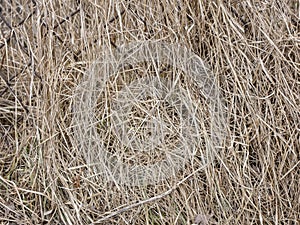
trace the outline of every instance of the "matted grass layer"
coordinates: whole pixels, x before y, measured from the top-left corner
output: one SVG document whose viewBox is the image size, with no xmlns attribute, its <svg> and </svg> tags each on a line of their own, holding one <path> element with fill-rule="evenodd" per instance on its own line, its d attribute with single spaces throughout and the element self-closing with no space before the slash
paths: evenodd
<svg viewBox="0 0 300 225">
<path fill-rule="evenodd" d="M 2 224 L 197 224 L 299 224 L 300 218 L 300 62 L 300 16 L 299 1 L 294 0 L 240 1 L 229 0 L 195 1 L 149 1 L 145 0 L 117 1 L 80 1 L 0 0 L 0 220 Z M 113 50 L 126 43 L 147 40 L 160 40 L 170 43 L 177 43 L 190 49 L 205 61 L 220 86 L 226 110 L 226 139 L 214 154 L 213 162 L 206 164 L 200 158 L 206 155 L 205 144 L 199 144 L 195 159 L 177 174 L 168 180 L 154 185 L 139 186 L 117 185 L 113 182 L 104 182 L 89 165 L 77 143 L 78 138 L 72 121 L 76 89 L 104 46 Z M 106 127 L 106 132 L 100 131 L 111 141 L 112 128 Z M 103 106 L 108 102 L 103 98 L 98 104 Z M 199 143 L 203 141 L 199 135 Z"/>
</svg>

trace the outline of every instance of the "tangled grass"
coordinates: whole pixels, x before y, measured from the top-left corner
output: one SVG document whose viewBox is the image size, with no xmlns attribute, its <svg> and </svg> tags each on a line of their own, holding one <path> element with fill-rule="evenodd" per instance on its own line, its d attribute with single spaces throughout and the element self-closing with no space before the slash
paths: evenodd
<svg viewBox="0 0 300 225">
<path fill-rule="evenodd" d="M 294 0 L 242 1 L 229 0 L 193 1 L 182 0 L 178 1 L 93 1 L 80 1 L 0 0 L 0 221 L 4 224 L 251 224 L 300 224 L 300 123 L 300 75 L 299 1 Z M 104 179 L 87 159 L 82 149 L 78 147 L 78 139 L 83 138 L 74 131 L 80 124 L 73 121 L 76 90 L 99 55 L 104 46 L 108 49 L 114 50 L 125 44 L 136 41 L 160 41 L 179 44 L 191 50 L 203 60 L 212 73 L 221 91 L 226 111 L 226 138 L 216 149 L 213 154 L 206 148 L 210 135 L 208 126 L 211 118 L 206 118 L 206 98 L 195 98 L 193 84 L 183 78 L 182 85 L 202 107 L 197 116 L 202 129 L 198 129 L 199 141 L 192 160 L 173 176 L 154 184 L 131 186 Z M 100 118 L 109 118 L 109 106 L 111 97 L 132 81 L 132 71 L 141 78 L 146 74 L 155 74 L 155 69 L 140 65 L 128 69 L 108 86 L 104 96 L 98 98 L 98 113 Z M 136 152 L 125 153 L 114 136 L 114 129 L 108 120 L 97 125 L 107 150 L 122 155 L 124 159 L 135 157 L 125 163 L 148 163 L 160 159 L 161 155 L 153 154 L 137 157 Z M 176 114 L 162 106 L 158 111 L 162 117 L 176 125 Z M 141 102 L 136 101 L 135 118 L 142 118 Z M 173 77 L 174 71 L 165 69 L 162 77 Z M 176 142 L 177 135 L 171 136 L 169 143 Z M 147 103 L 143 109 L 154 107 Z"/>
</svg>

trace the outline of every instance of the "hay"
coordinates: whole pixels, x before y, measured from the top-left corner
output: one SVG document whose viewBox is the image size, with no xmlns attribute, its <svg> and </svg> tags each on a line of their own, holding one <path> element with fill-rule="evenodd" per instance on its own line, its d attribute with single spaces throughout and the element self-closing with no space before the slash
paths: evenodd
<svg viewBox="0 0 300 225">
<path fill-rule="evenodd" d="M 205 97 L 209 109 L 206 117 L 211 117 L 212 131 L 205 147 L 211 156 L 222 141 L 218 137 L 224 137 L 225 122 L 222 113 L 224 109 L 217 86 L 213 80 L 213 75 L 205 68 L 201 59 L 187 49 L 174 44 L 145 41 L 147 42 L 132 43 L 119 48 L 112 54 L 110 49 L 103 49 L 99 58 L 86 75 L 86 80 L 77 88 L 73 112 L 75 133 L 78 137 L 78 148 L 84 153 L 87 164 L 91 165 L 102 177 L 102 182 L 106 179 L 122 184 L 133 186 L 142 186 L 161 182 L 174 175 L 193 159 L 199 147 L 199 137 L 204 136 L 203 129 L 200 124 L 203 119 L 200 115 L 203 111 L 198 98 Z M 193 94 L 192 85 L 204 95 Z M 206 157 L 201 160 L 207 164 L 210 157 Z M 167 74 L 167 67 L 171 67 L 171 73 Z M 147 70 L 139 64 L 147 64 Z M 150 71 L 153 66 L 154 71 Z M 190 97 L 194 95 L 194 100 Z M 221 124 L 216 122 L 221 120 Z"/>
<path fill-rule="evenodd" d="M 221 224 L 298 224 L 300 219 L 300 153 L 300 121 L 299 1 L 132 1 L 67 1 L 19 1 L 1 0 L 0 6 L 0 221 L 6 224 L 188 224 L 196 223 Z M 146 62 L 136 55 L 131 55 L 135 61 L 117 68 L 112 60 L 114 72 L 100 71 L 104 75 L 89 83 L 94 71 L 99 71 L 95 63 L 104 58 L 118 55 L 119 50 L 130 43 L 166 43 L 171 46 L 182 46 L 204 62 L 199 68 L 205 79 L 193 80 L 191 74 L 160 59 Z M 164 161 L 168 167 L 154 167 Z M 210 105 L 214 102 L 221 105 L 222 109 Z M 180 58 L 180 49 L 174 58 Z M 108 155 L 99 155 L 99 149 Z"/>
</svg>

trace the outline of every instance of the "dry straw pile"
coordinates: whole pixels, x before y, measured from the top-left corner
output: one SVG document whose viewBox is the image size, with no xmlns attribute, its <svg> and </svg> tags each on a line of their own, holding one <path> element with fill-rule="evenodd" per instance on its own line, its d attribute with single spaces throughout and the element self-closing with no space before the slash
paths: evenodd
<svg viewBox="0 0 300 225">
<path fill-rule="evenodd" d="M 300 224 L 300 124 L 300 58 L 299 1 L 295 0 L 259 0 L 165 1 L 132 0 L 126 1 L 82 1 L 0 0 L 0 220 L 2 224 L 234 224 Z M 218 127 L 224 135 L 218 143 L 213 142 L 215 133 L 210 129 L 213 119 L 209 113 L 208 100 L 182 70 L 169 66 L 141 62 L 125 67 L 115 75 L 106 80 L 107 84 L 96 97 L 94 110 L 87 107 L 93 119 L 77 117 L 86 109 L 78 107 L 78 89 L 89 75 L 93 64 L 103 52 L 103 48 L 112 52 L 129 43 L 145 41 L 161 42 L 183 46 L 201 58 L 222 98 L 224 125 Z M 138 83 L 137 78 L 144 81 L 151 77 L 161 80 L 178 80 L 179 90 L 185 90 L 186 99 L 176 96 L 182 102 L 191 102 L 197 109 L 189 121 L 194 121 L 197 142 L 183 139 L 188 136 L 180 123 L 180 114 L 173 106 L 159 100 L 162 96 L 155 94 L 142 100 L 122 93 L 125 88 L 139 86 L 138 92 L 148 88 L 152 94 L 157 92 L 154 86 Z M 179 167 L 155 182 L 133 184 L 135 178 L 121 179 L 128 176 L 118 164 L 147 168 L 166 158 L 165 152 L 180 143 L 192 144 L 187 161 L 174 161 L 169 157 L 167 162 Z M 120 123 L 127 118 L 128 127 L 117 133 L 113 115 L 114 103 L 120 96 L 132 103 L 131 109 L 124 105 L 127 115 L 122 115 L 120 107 L 116 109 Z M 101 143 L 101 149 L 114 156 L 108 164 L 96 165 L 99 156 L 93 143 Z M 164 140 L 164 150 L 150 151 L 139 151 L 140 145 Z M 166 122 L 154 123 L 154 134 L 147 133 L 147 119 L 150 111 L 152 116 Z M 132 132 L 130 138 L 135 140 L 134 144 L 125 147 L 117 137 Z M 161 124 L 169 124 L 170 134 L 161 139 Z M 92 125 L 100 140 L 94 140 L 89 129 Z M 165 84 L 165 96 L 171 87 Z M 102 86 L 101 79 L 94 84 Z M 159 176 L 160 172 L 147 175 Z"/>
</svg>

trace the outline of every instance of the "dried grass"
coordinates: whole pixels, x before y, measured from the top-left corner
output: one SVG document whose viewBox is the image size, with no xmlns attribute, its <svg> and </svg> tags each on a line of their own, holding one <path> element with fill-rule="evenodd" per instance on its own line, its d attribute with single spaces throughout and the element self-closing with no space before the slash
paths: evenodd
<svg viewBox="0 0 300 225">
<path fill-rule="evenodd" d="M 16 1 L 0 0 L 0 198 L 0 221 L 4 224 L 189 224 L 197 223 L 220 224 L 300 224 L 300 125 L 300 97 L 299 22 L 300 16 L 299 1 L 294 0 L 242 1 L 186 1 L 146 1 L 58 1 L 22 0 Z M 78 138 L 72 121 L 76 89 L 104 46 L 112 50 L 126 42 L 160 40 L 170 43 L 178 43 L 190 49 L 202 58 L 214 75 L 220 86 L 226 107 L 227 138 L 214 154 L 213 162 L 204 164 L 202 159 L 208 157 L 204 147 L 206 140 L 199 136 L 199 144 L 195 158 L 173 177 L 155 185 L 137 186 L 119 185 L 113 182 L 105 181 L 91 168 L 78 145 Z M 112 127 L 107 127 L 107 140 L 111 140 Z"/>
</svg>

